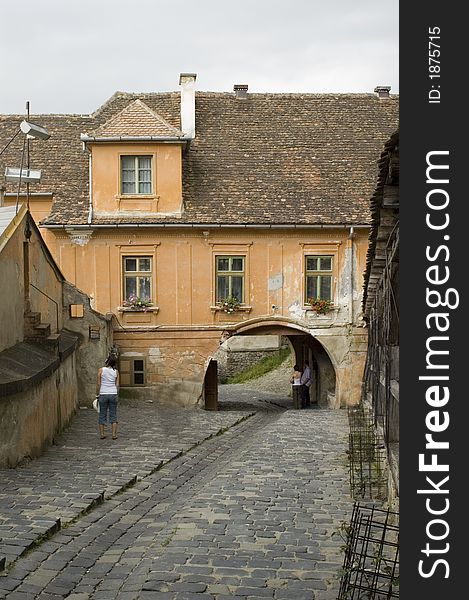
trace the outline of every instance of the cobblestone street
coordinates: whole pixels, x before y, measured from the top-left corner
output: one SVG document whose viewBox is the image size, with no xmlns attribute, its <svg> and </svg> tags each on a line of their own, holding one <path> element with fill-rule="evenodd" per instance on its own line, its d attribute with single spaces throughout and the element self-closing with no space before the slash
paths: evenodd
<svg viewBox="0 0 469 600">
<path fill-rule="evenodd" d="M 163 599 L 255 598 L 330 600 L 337 598 L 339 568 L 342 564 L 340 524 L 349 520 L 351 509 L 346 458 L 347 420 L 345 411 L 319 410 L 291 411 L 291 399 L 238 385 L 220 386 L 220 412 L 210 412 L 166 407 L 122 399 L 119 410 L 120 431 L 118 440 L 98 440 L 95 411 L 80 409 L 71 426 L 42 457 L 17 469 L 0 471 L 0 562 L 4 557 L 5 569 L 0 575 L 0 598 L 19 600 Z"/>
</svg>

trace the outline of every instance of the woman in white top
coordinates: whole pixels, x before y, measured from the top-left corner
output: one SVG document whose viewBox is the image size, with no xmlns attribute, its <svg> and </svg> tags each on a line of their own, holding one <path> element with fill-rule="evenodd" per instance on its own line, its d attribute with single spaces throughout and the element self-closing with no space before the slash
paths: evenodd
<svg viewBox="0 0 469 600">
<path fill-rule="evenodd" d="M 295 363 L 293 373 L 290 381 L 292 385 L 292 393 L 294 408 L 300 408 L 301 402 L 301 388 L 302 390 L 301 379 L 302 373 L 298 365 Z"/>
<path fill-rule="evenodd" d="M 117 362 L 116 358 L 111 355 L 106 361 L 106 366 L 99 369 L 97 379 L 96 393 L 99 398 L 99 417 L 98 421 L 99 425 L 100 438 L 105 440 L 104 426 L 107 421 L 108 411 L 109 413 L 109 419 L 112 429 L 112 439 L 117 439 L 117 404 L 119 384 L 119 373 L 116 368 Z"/>
<path fill-rule="evenodd" d="M 293 386 L 297 386 L 301 385 L 301 381 L 302 373 L 300 370 L 299 366 L 295 364 L 293 373 L 290 381 Z"/>
</svg>

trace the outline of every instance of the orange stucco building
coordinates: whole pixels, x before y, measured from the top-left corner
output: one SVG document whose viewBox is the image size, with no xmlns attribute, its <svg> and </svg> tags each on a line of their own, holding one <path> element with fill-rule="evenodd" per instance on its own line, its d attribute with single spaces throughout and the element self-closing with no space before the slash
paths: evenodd
<svg viewBox="0 0 469 600">
<path fill-rule="evenodd" d="M 95 310 L 114 315 L 114 341 L 119 350 L 121 382 L 136 394 L 188 405 L 203 405 L 214 392 L 213 356 L 222 341 L 231 335 L 280 334 L 289 337 L 299 362 L 308 357 L 316 377 L 313 395 L 323 406 L 337 407 L 358 402 L 366 348 L 366 331 L 362 322 L 361 299 L 370 221 L 369 200 L 374 190 L 382 144 L 397 127 L 398 100 L 387 94 L 320 95 L 310 94 L 250 94 L 240 85 L 231 93 L 194 92 L 195 74 L 181 74 L 181 93 L 128 94 L 119 92 L 92 115 L 36 116 L 52 135 L 40 148 L 34 143 L 30 153 L 45 175 L 30 199 L 31 212 L 39 222 L 46 241 L 66 278 L 92 297 Z M 307 301 L 312 296 L 328 300 L 334 305 L 325 316 L 314 313 Z M 0 132 L 5 139 L 20 117 L 4 117 L 0 122 Z M 7 187 L 4 203 L 16 202 L 16 193 Z M 224 300 L 235 297 L 233 312 L 224 311 Z M 145 310 L 130 305 L 135 295 L 144 301 Z"/>
</svg>

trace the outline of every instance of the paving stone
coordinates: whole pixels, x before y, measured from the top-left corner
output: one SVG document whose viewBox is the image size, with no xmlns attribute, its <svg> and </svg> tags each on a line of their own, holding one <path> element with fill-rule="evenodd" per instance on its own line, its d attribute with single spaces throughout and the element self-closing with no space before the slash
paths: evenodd
<svg viewBox="0 0 469 600">
<path fill-rule="evenodd" d="M 172 585 L 171 587 L 171 591 L 180 592 L 187 592 L 198 593 L 205 592 L 207 588 L 207 585 L 203 583 L 198 583 L 180 582 Z"/>
<path fill-rule="evenodd" d="M 251 598 L 257 597 L 258 598 L 273 598 L 275 592 L 271 589 L 266 588 L 262 588 L 244 587 L 240 586 L 235 589 L 234 596 L 243 596 Z"/>
<path fill-rule="evenodd" d="M 211 412 L 145 405 L 145 411 L 131 401 L 122 403 L 123 433 L 107 459 L 102 461 L 102 446 L 96 438 L 95 421 L 82 410 L 56 446 L 24 468 L 8 471 L 7 485 L 12 501 L 0 493 L 0 507 L 6 506 L 7 522 L 0 524 L 10 534 L 5 540 L 25 540 L 7 547 L 19 549 L 57 521 L 77 518 L 76 522 L 60 530 L 18 562 L 0 584 L 8 595 L 35 592 L 43 600 L 57 600 L 66 596 L 74 600 L 125 600 L 209 598 L 239 597 L 308 600 L 333 597 L 339 587 L 334 575 L 342 567 L 341 540 L 330 537 L 351 513 L 345 455 L 348 427 L 344 411 L 316 410 L 301 414 L 297 411 L 284 411 L 291 399 L 275 398 L 275 405 L 258 400 L 238 386 L 222 386 L 219 397 L 233 410 Z M 223 428 L 231 428 L 221 436 L 213 435 Z M 91 512 L 79 517 L 79 512 L 89 507 Z M 22 538 L 12 534 L 23 530 Z M 128 437 L 124 444 L 126 426 Z"/>
<path fill-rule="evenodd" d="M 286 589 L 280 590 L 275 592 L 275 599 L 282 600 L 315 600 L 316 596 L 315 596 L 314 592 L 309 591 L 291 590 Z"/>
<path fill-rule="evenodd" d="M 180 577 L 181 576 L 177 573 L 165 572 L 156 572 L 152 571 L 149 575 L 149 579 L 152 581 L 156 581 L 173 582 L 177 581 Z"/>
<path fill-rule="evenodd" d="M 13 591 L 8 596 L 8 600 L 35 600 L 36 596 L 36 594 L 29 593 L 25 592 Z"/>
</svg>

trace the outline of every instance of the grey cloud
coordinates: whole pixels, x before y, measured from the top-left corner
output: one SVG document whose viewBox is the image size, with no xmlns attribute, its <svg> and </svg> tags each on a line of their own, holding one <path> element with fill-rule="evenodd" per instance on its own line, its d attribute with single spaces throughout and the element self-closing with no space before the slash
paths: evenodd
<svg viewBox="0 0 469 600">
<path fill-rule="evenodd" d="M 30 0 L 27 5 L 11 2 L 2 3 L 2 20 L 13 25 L 2 29 L 2 54 L 8 56 L 3 69 L 0 112 L 23 112 L 25 101 L 30 99 L 33 112 L 92 112 L 116 90 L 139 91 L 177 90 L 179 71 L 197 71 L 197 89 L 220 91 L 231 90 L 233 83 L 248 83 L 251 91 L 316 92 L 345 92 L 372 91 L 376 84 L 390 84 L 393 92 L 398 92 L 398 0 L 382 1 L 357 0 L 353 2 L 341 0 L 330 2 L 306 0 L 239 0 L 235 3 L 221 0 L 126 1 L 120 0 Z M 29 32 L 21 36 L 21 23 Z"/>
</svg>

